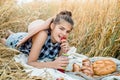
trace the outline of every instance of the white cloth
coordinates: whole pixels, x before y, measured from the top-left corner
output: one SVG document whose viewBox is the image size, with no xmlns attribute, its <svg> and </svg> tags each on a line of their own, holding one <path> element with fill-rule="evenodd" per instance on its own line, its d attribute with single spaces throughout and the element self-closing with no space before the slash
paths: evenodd
<svg viewBox="0 0 120 80">
<path fill-rule="evenodd" d="M 61 72 L 57 70 L 48 68 L 39 69 L 31 66 L 29 65 L 27 65 L 27 60 L 28 56 L 22 53 L 20 53 L 20 54 L 14 57 L 15 61 L 21 63 L 24 67 L 24 69 L 27 73 L 30 72 L 29 76 L 37 76 L 46 77 L 47 78 L 48 76 L 48 80 L 49 80 L 49 77 L 52 76 L 52 80 L 56 80 L 57 78 L 61 78 L 62 77 L 66 79 L 64 80 L 80 80 L 78 79 L 74 79 L 68 75 Z M 49 74 L 49 76 L 46 75 Z M 57 74 L 57 75 L 56 76 L 56 74 Z"/>
<path fill-rule="evenodd" d="M 76 53 L 76 48 L 75 47 L 71 47 L 71 49 L 67 52 L 69 60 L 69 63 L 67 67 L 66 66 L 66 71 L 72 71 L 73 67 L 73 65 L 74 63 L 80 66 L 81 68 L 82 66 L 82 60 L 89 58 L 88 57 L 84 55 Z"/>
<path fill-rule="evenodd" d="M 29 76 L 38 76 L 45 77 L 49 80 L 51 79 L 48 79 L 52 77 L 52 80 L 56 80 L 57 78 L 61 78 L 61 77 L 65 79 L 63 80 L 85 80 L 79 77 L 70 76 L 67 74 L 61 72 L 57 70 L 49 68 L 45 68 L 39 69 L 31 66 L 27 64 L 28 55 L 21 53 L 18 55 L 17 55 L 14 57 L 15 61 L 21 63 L 24 67 L 24 69 L 27 73 L 30 72 Z M 46 75 L 50 74 L 49 75 L 49 76 Z M 70 53 L 70 51 L 68 52 Z M 73 53 L 72 51 L 71 53 Z M 72 54 L 68 54 L 70 55 Z M 72 49 L 73 51 L 73 48 Z"/>
<path fill-rule="evenodd" d="M 27 64 L 28 55 L 26 55 L 22 53 L 18 54 L 20 55 L 17 55 L 14 57 L 15 61 L 20 63 L 24 66 L 24 70 L 27 72 L 30 72 L 29 76 L 38 76 L 46 78 L 48 80 L 56 80 L 58 78 L 62 78 L 60 77 L 64 78 L 64 80 L 113 80 L 115 78 L 118 80 L 120 80 L 120 76 L 108 76 L 102 77 L 102 79 L 101 78 L 97 79 L 87 76 L 84 76 L 86 74 L 81 73 L 83 74 L 80 73 L 82 76 L 83 77 L 79 76 L 79 77 L 75 75 L 76 74 L 70 72 L 66 72 L 66 74 L 54 69 L 49 68 L 45 68 L 39 69 L 31 66 Z M 75 47 L 71 47 L 71 49 L 67 52 L 69 60 L 69 63 L 67 67 L 66 66 L 66 71 L 72 71 L 72 65 L 75 63 L 79 65 L 81 68 L 82 64 L 82 60 L 85 59 L 87 59 L 88 57 L 84 55 L 76 53 L 76 49 Z M 118 60 L 114 58 L 107 58 L 113 60 L 117 65 L 117 71 L 120 71 L 120 60 Z M 103 59 L 107 57 L 94 57 L 92 58 L 88 58 L 91 59 L 89 60 L 93 62 L 99 59 Z M 53 79 L 50 79 L 51 78 Z"/>
</svg>

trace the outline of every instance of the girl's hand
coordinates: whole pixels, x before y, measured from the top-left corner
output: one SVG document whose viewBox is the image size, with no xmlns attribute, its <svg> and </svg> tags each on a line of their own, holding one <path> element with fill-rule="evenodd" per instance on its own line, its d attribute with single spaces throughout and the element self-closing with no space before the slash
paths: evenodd
<svg viewBox="0 0 120 80">
<path fill-rule="evenodd" d="M 66 65 L 67 66 L 69 62 L 67 57 L 61 56 L 59 57 L 55 60 L 53 61 L 53 65 L 55 69 L 65 69 Z"/>
<path fill-rule="evenodd" d="M 61 42 L 61 46 L 60 44 L 62 52 L 66 53 L 70 48 L 69 44 L 67 40 L 68 39 L 62 39 Z"/>
</svg>

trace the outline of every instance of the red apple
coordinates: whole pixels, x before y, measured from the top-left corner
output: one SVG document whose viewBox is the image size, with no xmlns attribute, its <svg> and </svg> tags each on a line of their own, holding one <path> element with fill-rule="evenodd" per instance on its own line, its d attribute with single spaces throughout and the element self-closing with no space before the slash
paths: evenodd
<svg viewBox="0 0 120 80">
<path fill-rule="evenodd" d="M 62 39 L 60 40 L 66 39 L 66 37 L 64 36 L 60 38 Z"/>
</svg>

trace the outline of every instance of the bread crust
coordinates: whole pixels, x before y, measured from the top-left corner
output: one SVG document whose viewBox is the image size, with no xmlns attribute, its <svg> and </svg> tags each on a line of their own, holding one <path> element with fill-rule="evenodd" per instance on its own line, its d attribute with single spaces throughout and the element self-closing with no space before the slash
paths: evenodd
<svg viewBox="0 0 120 80">
<path fill-rule="evenodd" d="M 101 76 L 101 75 L 105 75 L 110 74 L 116 71 L 116 63 L 114 61 L 110 60 L 106 59 L 108 60 L 99 60 L 94 62 L 93 65 L 93 70 L 95 74 Z"/>
</svg>

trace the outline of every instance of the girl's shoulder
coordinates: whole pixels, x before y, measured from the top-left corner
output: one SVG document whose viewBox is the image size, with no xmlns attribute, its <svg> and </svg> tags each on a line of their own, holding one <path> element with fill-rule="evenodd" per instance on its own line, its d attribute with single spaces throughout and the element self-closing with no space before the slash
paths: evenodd
<svg viewBox="0 0 120 80">
<path fill-rule="evenodd" d="M 44 37 L 50 36 L 49 35 L 49 34 L 48 30 L 43 30 L 39 32 L 35 35 L 39 34 Z"/>
</svg>

